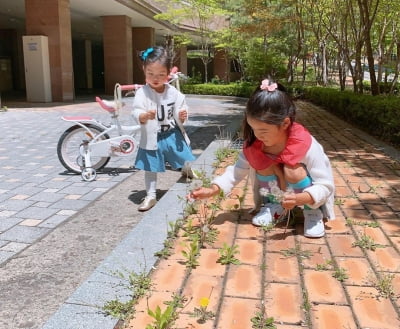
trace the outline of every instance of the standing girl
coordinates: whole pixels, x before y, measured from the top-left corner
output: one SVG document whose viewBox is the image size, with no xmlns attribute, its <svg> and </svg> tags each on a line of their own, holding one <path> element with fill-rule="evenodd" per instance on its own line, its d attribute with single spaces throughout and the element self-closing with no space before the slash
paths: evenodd
<svg viewBox="0 0 400 329">
<path fill-rule="evenodd" d="M 182 125 L 188 119 L 188 111 L 184 95 L 174 87 L 167 83 L 172 61 L 166 50 L 161 47 L 153 47 L 141 52 L 140 56 L 142 60 L 146 84 L 138 90 L 135 96 L 133 106 L 133 116 L 141 125 L 141 134 L 135 167 L 139 169 L 145 170 L 145 179 L 146 197 L 139 207 L 138 211 L 146 211 L 156 204 L 156 192 L 157 172 L 165 172 L 165 162 L 168 162 L 173 169 L 180 169 L 190 176 L 191 171 L 187 163 L 195 159 L 191 151 L 189 139 Z"/>
<path fill-rule="evenodd" d="M 294 104 L 286 93 L 276 84 L 266 78 L 250 98 L 247 104 L 244 121 L 244 146 L 235 165 L 228 167 L 224 174 L 215 178 L 211 187 L 207 188 L 202 187 L 191 192 L 188 197 L 195 199 L 207 198 L 216 195 L 221 190 L 227 193 L 248 174 L 252 181 L 256 215 L 252 219 L 253 224 L 258 226 L 270 224 L 282 214 L 285 209 L 291 209 L 297 206 L 303 207 L 304 219 L 304 235 L 308 237 L 322 237 L 325 233 L 323 218 L 334 219 L 334 182 L 330 163 L 322 147 L 312 135 L 301 125 L 295 122 L 296 109 Z M 286 192 L 280 193 L 287 188 Z"/>
</svg>

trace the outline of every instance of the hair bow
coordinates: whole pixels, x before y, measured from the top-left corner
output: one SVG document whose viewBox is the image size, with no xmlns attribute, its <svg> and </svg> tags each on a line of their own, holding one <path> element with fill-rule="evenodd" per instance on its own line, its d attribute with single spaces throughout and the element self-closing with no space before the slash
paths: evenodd
<svg viewBox="0 0 400 329">
<path fill-rule="evenodd" d="M 146 60 L 149 54 L 153 52 L 154 50 L 153 48 L 149 48 L 144 51 L 143 52 L 141 56 L 143 60 Z"/>
<path fill-rule="evenodd" d="M 261 84 L 260 87 L 261 90 L 266 90 L 270 92 L 275 91 L 278 87 L 277 83 L 274 83 L 270 84 L 270 81 L 268 79 L 264 79 Z"/>
</svg>

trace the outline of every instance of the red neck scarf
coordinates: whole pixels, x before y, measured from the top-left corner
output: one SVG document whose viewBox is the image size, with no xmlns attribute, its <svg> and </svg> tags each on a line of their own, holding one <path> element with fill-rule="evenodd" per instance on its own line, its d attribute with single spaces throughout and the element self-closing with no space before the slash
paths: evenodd
<svg viewBox="0 0 400 329">
<path fill-rule="evenodd" d="M 311 135 L 307 129 L 298 123 L 293 123 L 289 131 L 289 135 L 284 149 L 279 155 L 265 154 L 262 149 L 263 144 L 260 140 L 256 139 L 251 146 L 247 146 L 246 143 L 243 147 L 243 152 L 246 158 L 254 169 L 258 170 L 262 170 L 267 168 L 274 164 L 282 163 L 287 164 L 292 166 L 300 162 L 300 161 L 305 155 L 311 144 Z"/>
</svg>

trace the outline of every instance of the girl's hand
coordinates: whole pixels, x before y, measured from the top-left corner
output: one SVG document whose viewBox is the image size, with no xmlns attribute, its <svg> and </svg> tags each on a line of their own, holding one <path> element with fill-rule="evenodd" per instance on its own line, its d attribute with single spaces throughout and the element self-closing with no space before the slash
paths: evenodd
<svg viewBox="0 0 400 329">
<path fill-rule="evenodd" d="M 209 198 L 219 193 L 220 188 L 216 185 L 215 184 L 210 187 L 211 188 L 201 187 L 196 189 L 190 192 L 187 196 L 188 199 L 193 199 L 197 200 L 198 199 L 202 199 Z"/>
<path fill-rule="evenodd" d="M 184 110 L 179 111 L 179 118 L 182 123 L 187 120 L 188 116 L 188 114 L 187 110 L 183 109 Z"/>
<path fill-rule="evenodd" d="M 295 193 L 288 193 L 286 194 L 285 194 L 281 203 L 282 207 L 289 210 L 293 209 L 297 204 L 297 198 Z"/>
<path fill-rule="evenodd" d="M 148 111 L 143 113 L 139 115 L 139 119 L 140 123 L 145 124 L 148 120 L 152 120 L 155 119 L 156 111 L 157 110 L 148 110 Z"/>
</svg>

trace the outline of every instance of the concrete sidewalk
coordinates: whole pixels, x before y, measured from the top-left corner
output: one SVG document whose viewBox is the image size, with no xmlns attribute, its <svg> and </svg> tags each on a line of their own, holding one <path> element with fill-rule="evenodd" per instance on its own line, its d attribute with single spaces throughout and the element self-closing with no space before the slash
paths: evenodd
<svg viewBox="0 0 400 329">
<path fill-rule="evenodd" d="M 168 222 L 182 217 L 183 205 L 178 201 L 191 187 L 185 182 L 176 183 L 134 229 L 46 324 L 44 329 L 77 328 L 114 328 L 117 320 L 104 317 L 99 310 L 104 303 L 115 298 L 127 300 L 129 291 L 121 287 L 122 281 L 109 273 L 118 263 L 121 271 L 141 273 L 151 271 L 152 289 L 150 295 L 140 300 L 135 307 L 134 318 L 123 324 L 128 328 L 141 329 L 154 321 L 147 314 L 148 309 L 155 310 L 157 306 L 164 310 L 175 294 L 180 294 L 188 298 L 184 308 L 178 310 L 178 317 L 172 328 L 225 329 L 275 328 L 282 329 L 362 329 L 398 329 L 400 325 L 400 168 L 398 151 L 379 142 L 315 106 L 299 102 L 299 119 L 324 146 L 333 166 L 336 188 L 336 210 L 337 220 L 326 223 L 326 236 L 320 239 L 304 238 L 302 223 L 298 221 L 287 230 L 280 224 L 271 231 L 264 231 L 251 225 L 251 218 L 248 214 L 251 196 L 244 180 L 234 192 L 243 196 L 245 201 L 242 211 L 232 210 L 238 198 L 234 197 L 224 203 L 224 209 L 219 212 L 214 225 L 219 231 L 216 243 L 201 249 L 198 258 L 199 266 L 187 268 L 182 252 L 189 240 L 181 234 L 174 242 L 171 256 L 159 261 L 153 254 L 162 249 L 168 230 Z M 223 141 L 214 141 L 195 164 L 212 176 L 215 150 L 225 145 Z M 238 249 L 236 256 L 240 264 L 221 265 L 217 261 L 220 255 L 219 251 L 225 243 Z M 201 324 L 191 314 L 204 297 L 209 298 L 207 309 L 215 316 Z"/>
</svg>

